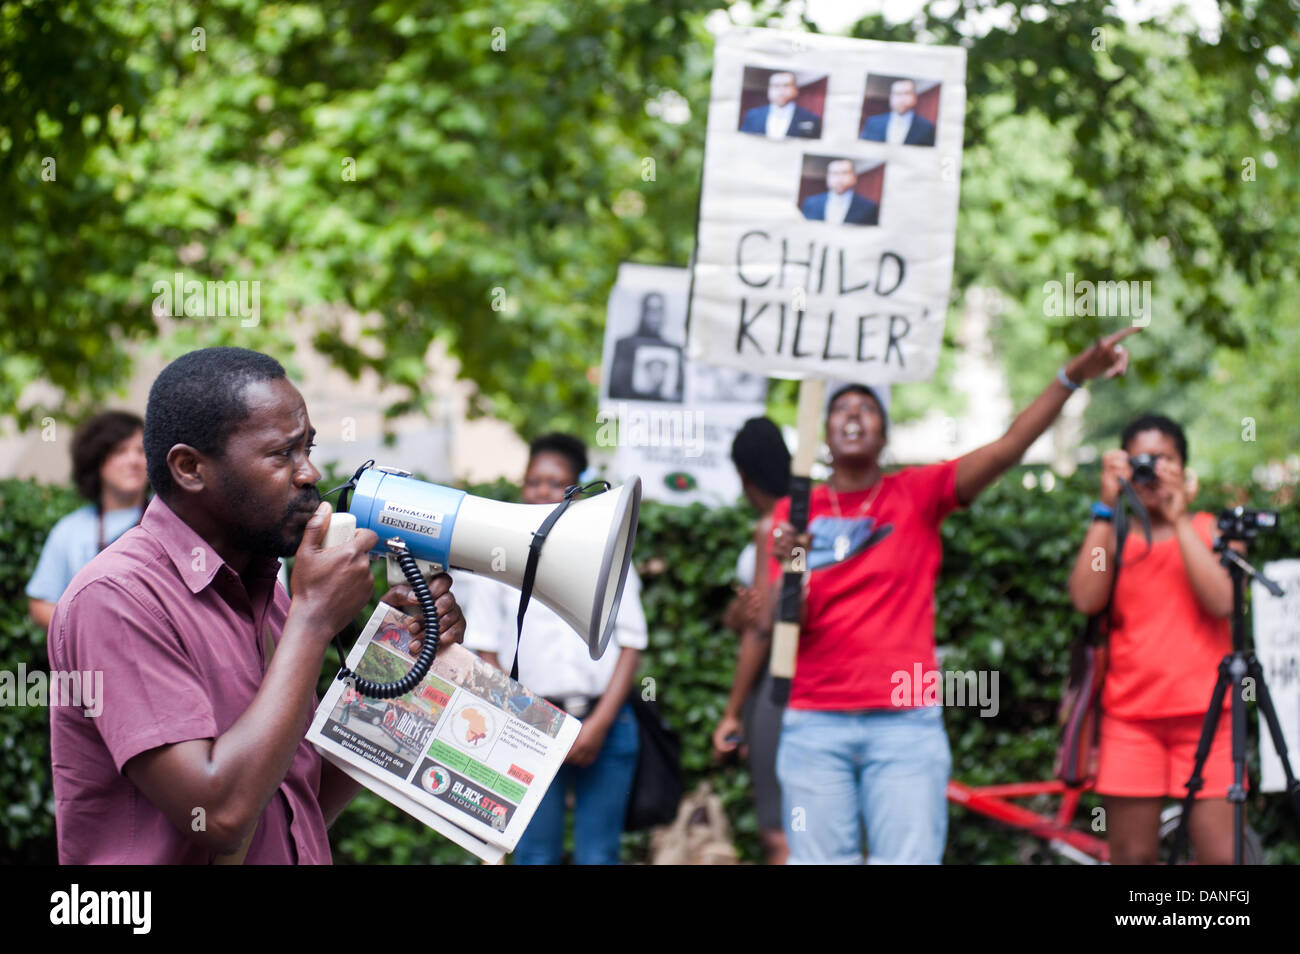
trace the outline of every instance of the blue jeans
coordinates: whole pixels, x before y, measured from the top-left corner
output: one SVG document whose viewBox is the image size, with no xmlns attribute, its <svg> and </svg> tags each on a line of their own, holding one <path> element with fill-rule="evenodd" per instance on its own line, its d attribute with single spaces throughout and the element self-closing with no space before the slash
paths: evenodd
<svg viewBox="0 0 1300 954">
<path fill-rule="evenodd" d="M 776 763 L 791 864 L 857 864 L 864 858 L 861 829 L 865 827 L 870 863 L 939 864 L 943 855 L 947 824 L 946 787 L 952 763 L 940 706 L 908 709 L 847 712 L 786 709 Z"/>
<path fill-rule="evenodd" d="M 631 705 L 625 704 L 616 717 L 594 762 L 584 767 L 563 764 L 515 849 L 513 861 L 521 865 L 552 865 L 561 863 L 563 850 L 566 792 L 572 784 L 576 794 L 574 862 L 580 865 L 617 865 L 620 859 L 620 840 L 635 773 L 639 748 L 639 727 Z"/>
</svg>

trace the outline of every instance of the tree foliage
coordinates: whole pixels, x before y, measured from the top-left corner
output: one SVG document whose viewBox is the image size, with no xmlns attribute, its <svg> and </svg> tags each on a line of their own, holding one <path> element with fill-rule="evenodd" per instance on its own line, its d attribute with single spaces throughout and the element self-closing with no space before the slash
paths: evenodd
<svg viewBox="0 0 1300 954">
<path fill-rule="evenodd" d="M 311 311 L 315 347 L 353 375 L 369 367 L 408 395 L 391 413 L 422 407 L 430 341 L 444 342 L 501 416 L 527 430 L 557 422 L 587 428 L 593 396 L 587 369 L 598 362 L 606 294 L 619 261 L 635 256 L 654 261 L 683 260 L 689 252 L 703 116 L 685 128 L 651 117 L 646 105 L 677 85 L 693 85 L 696 103 L 707 81 L 697 14 L 710 4 L 635 0 L 597 4 L 413 2 L 268 5 L 228 0 L 216 3 L 4 4 L 0 54 L 14 62 L 0 128 L 6 232 L 0 243 L 0 345 L 6 356 L 0 406 L 12 408 L 23 385 L 41 376 L 79 398 L 95 397 L 121 372 L 124 342 L 153 332 L 154 284 L 181 272 L 186 280 L 259 281 L 262 321 L 192 317 L 166 323 L 172 352 L 201 344 L 286 345 L 288 312 L 341 303 L 372 317 L 356 332 L 345 329 L 337 310 Z M 60 160 L 57 181 L 41 181 L 43 155 Z"/>
<path fill-rule="evenodd" d="M 617 0 L 564 6 L 538 0 L 310 4 L 194 3 L 3 0 L 0 10 L 4 94 L 0 114 L 0 408 L 13 409 L 25 384 L 44 378 L 69 395 L 61 410 L 76 412 L 121 380 L 125 345 L 164 330 L 169 352 L 213 342 L 285 348 L 291 312 L 308 315 L 317 348 L 353 375 L 371 367 L 405 394 L 392 413 L 423 407 L 429 342 L 444 342 L 489 409 L 528 433 L 554 425 L 590 431 L 606 295 L 620 260 L 686 262 L 692 246 L 712 43 L 703 18 L 720 4 L 706 0 Z M 1121 21 L 1105 1 L 998 4 L 965 0 L 929 6 L 911 23 L 864 18 L 852 32 L 866 38 L 963 44 L 968 50 L 968 106 L 955 298 L 974 285 L 1000 289 L 1005 301 L 998 336 L 1018 404 L 1030 397 L 1058 359 L 1116 321 L 1044 316 L 1042 285 L 1066 277 L 1153 282 L 1154 311 L 1125 400 L 1092 413 L 1095 430 L 1111 430 L 1116 409 L 1179 398 L 1193 410 L 1206 403 L 1196 386 L 1250 370 L 1244 404 L 1263 405 L 1295 393 L 1285 327 L 1295 325 L 1297 103 L 1296 1 L 1221 2 L 1218 31 L 1202 36 L 1176 13 L 1142 25 Z M 156 319 L 154 282 L 183 278 L 260 281 L 262 319 L 255 328 L 228 318 Z M 899 410 L 953 402 L 940 379 L 905 394 Z M 1274 458 L 1296 443 L 1294 427 L 1261 427 L 1259 450 Z M 1230 444 L 1223 421 L 1204 422 L 1201 439 Z M 341 318 L 340 303 L 367 315 L 359 327 Z M 24 424 L 47 409 L 34 402 L 23 408 Z M 56 160 L 57 179 L 42 179 L 46 157 Z M 773 20 L 794 7 L 772 3 Z"/>
<path fill-rule="evenodd" d="M 1296 400 L 1297 273 L 1292 252 L 1300 235 L 1296 198 L 1300 179 L 1293 157 L 1300 153 L 1300 48 L 1296 28 L 1300 2 L 1220 3 L 1217 32 L 1199 31 L 1176 10 L 1157 22 L 1126 23 L 1104 2 L 998 4 L 1009 22 L 975 34 L 973 23 L 989 19 L 990 3 L 965 0 L 959 4 L 931 5 L 913 22 L 890 25 L 877 16 L 862 20 L 852 32 L 861 37 L 964 45 L 968 49 L 966 133 L 954 287 L 957 295 L 974 286 L 1000 291 L 1003 305 L 997 335 L 1016 406 L 1022 406 L 1044 387 L 1061 358 L 1131 318 L 1051 316 L 1045 308 L 1044 284 L 1075 280 L 1151 282 L 1151 323 L 1131 344 L 1135 373 L 1088 409 L 1092 434 L 1110 438 L 1138 411 L 1157 407 L 1185 421 L 1208 469 L 1244 481 L 1254 461 L 1285 458 L 1300 444 L 1300 427 L 1285 409 Z M 1260 427 L 1249 447 L 1241 440 L 1243 417 L 1255 417 Z"/>
</svg>

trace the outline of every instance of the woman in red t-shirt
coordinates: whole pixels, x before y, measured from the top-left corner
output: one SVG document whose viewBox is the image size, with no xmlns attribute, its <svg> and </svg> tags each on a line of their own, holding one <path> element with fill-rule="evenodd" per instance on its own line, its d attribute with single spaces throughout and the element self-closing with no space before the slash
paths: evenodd
<svg viewBox="0 0 1300 954">
<path fill-rule="evenodd" d="M 1160 815 L 1166 798 L 1183 798 L 1220 661 L 1231 649 L 1232 584 L 1213 549 L 1215 516 L 1188 509 L 1196 488 L 1185 472 L 1187 445 L 1181 426 L 1164 416 L 1148 415 L 1131 422 L 1122 433 L 1121 446 L 1102 456 L 1101 498 L 1070 577 L 1070 597 L 1077 610 L 1090 615 L 1103 611 L 1111 586 L 1116 539 L 1110 516 L 1118 498 L 1120 477 L 1132 482 L 1131 457 L 1148 454 L 1155 459 L 1155 481 L 1134 484 L 1135 493 L 1151 517 L 1151 544 L 1137 530 L 1127 536 L 1112 604 L 1107 667 L 1103 691 L 1097 790 L 1103 797 L 1112 864 L 1151 864 L 1158 863 Z M 1226 797 L 1232 778 L 1230 717 L 1226 711 L 1220 719 L 1189 824 L 1193 847 L 1200 863 L 1231 864 L 1234 814 Z"/>
<path fill-rule="evenodd" d="M 1131 326 L 1102 340 L 1061 368 L 1056 378 L 999 439 L 951 461 L 884 474 L 879 460 L 886 438 L 885 409 L 871 389 L 855 384 L 834 391 L 827 412 L 826 439 L 833 459 L 830 480 L 810 493 L 808 533 L 794 539 L 787 497 L 774 507 L 769 579 L 778 587 L 782 574 L 776 561 L 789 561 L 795 544 L 802 547 L 808 573 L 795 672 L 776 757 L 791 863 L 860 863 L 865 853 L 860 832 L 865 829 L 872 863 L 938 864 L 942 859 L 947 823 L 946 788 L 951 761 L 941 713 L 943 680 L 937 669 L 934 644 L 934 585 L 941 559 L 940 524 L 953 509 L 966 505 L 1017 461 L 1057 416 L 1072 392 L 1088 379 L 1123 373 L 1128 357 L 1118 341 L 1139 329 Z"/>
</svg>

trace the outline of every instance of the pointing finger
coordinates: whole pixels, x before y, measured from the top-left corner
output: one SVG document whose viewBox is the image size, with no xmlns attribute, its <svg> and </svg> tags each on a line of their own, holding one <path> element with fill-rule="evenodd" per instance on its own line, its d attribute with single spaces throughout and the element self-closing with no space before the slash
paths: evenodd
<svg viewBox="0 0 1300 954">
<path fill-rule="evenodd" d="M 1101 342 L 1104 346 L 1109 347 L 1114 345 L 1130 335 L 1137 333 L 1141 330 L 1141 326 L 1135 325 L 1129 325 L 1110 335 L 1102 339 Z"/>
</svg>

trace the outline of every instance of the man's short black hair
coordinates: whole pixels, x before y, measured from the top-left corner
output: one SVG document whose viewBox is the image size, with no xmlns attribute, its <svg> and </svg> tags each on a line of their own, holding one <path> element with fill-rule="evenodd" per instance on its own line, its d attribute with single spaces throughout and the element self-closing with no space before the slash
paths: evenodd
<svg viewBox="0 0 1300 954">
<path fill-rule="evenodd" d="M 539 437 L 532 441 L 529 450 L 529 462 L 542 453 L 553 453 L 564 457 L 572 467 L 575 481 L 587 470 L 588 464 L 586 446 L 580 439 L 568 434 L 553 432 Z"/>
<path fill-rule="evenodd" d="M 731 450 L 731 458 L 738 472 L 764 492 L 774 497 L 780 498 L 789 495 L 791 457 L 778 426 L 765 416 L 747 420 L 734 438 Z"/>
<path fill-rule="evenodd" d="M 107 411 L 94 416 L 79 427 L 73 439 L 71 451 L 74 483 L 82 496 L 99 507 L 103 486 L 100 470 L 116 446 L 143 429 L 145 422 L 133 413 L 122 411 Z"/>
<path fill-rule="evenodd" d="M 151 387 L 146 411 L 144 441 L 149 480 L 157 494 L 166 501 L 175 489 L 167 462 L 169 450 L 177 444 L 186 444 L 206 455 L 219 458 L 224 453 L 227 439 L 250 414 L 242 395 L 249 384 L 284 378 L 286 370 L 273 358 L 252 350 L 230 347 L 216 347 L 193 351 L 181 356 L 164 368 Z"/>
<path fill-rule="evenodd" d="M 1166 416 L 1153 414 L 1145 414 L 1130 422 L 1123 430 L 1120 441 L 1121 448 L 1126 449 L 1131 440 L 1139 433 L 1152 430 L 1159 431 L 1172 439 L 1185 466 L 1188 461 L 1188 448 L 1186 436 L 1180 425 Z"/>
</svg>

